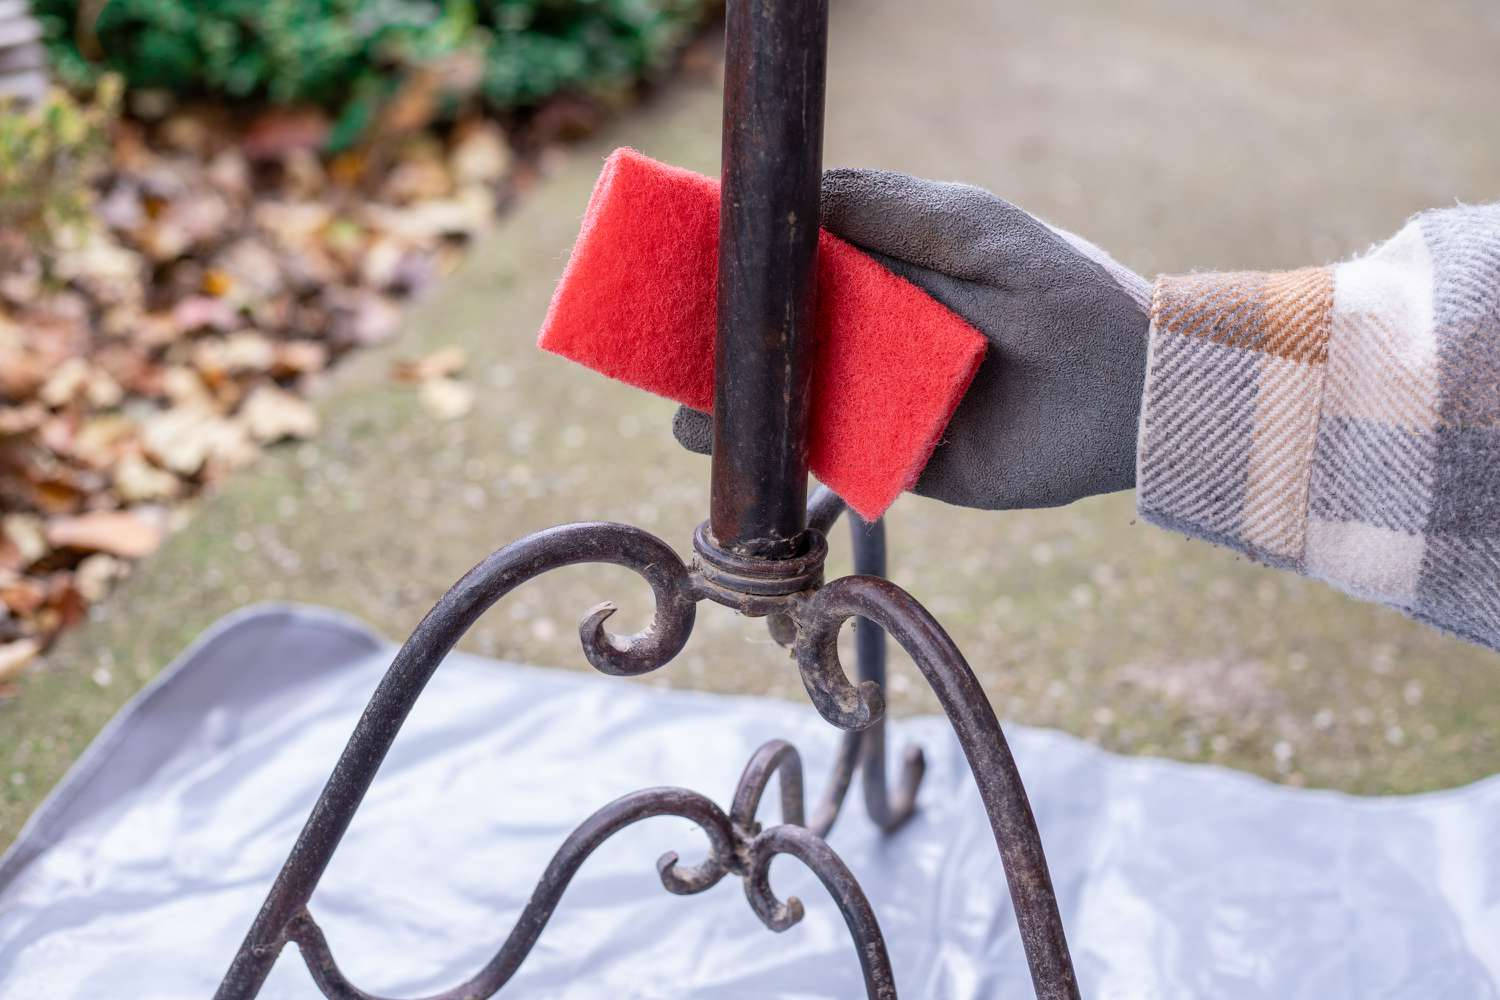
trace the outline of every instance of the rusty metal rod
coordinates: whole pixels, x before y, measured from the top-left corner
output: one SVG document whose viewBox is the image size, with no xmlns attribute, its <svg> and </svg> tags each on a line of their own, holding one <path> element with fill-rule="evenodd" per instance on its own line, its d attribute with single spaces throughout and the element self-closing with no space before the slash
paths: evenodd
<svg viewBox="0 0 1500 1000">
<path fill-rule="evenodd" d="M 727 10 L 714 416 L 710 527 L 714 543 L 735 554 L 775 560 L 794 557 L 803 551 L 807 488 L 807 424 L 811 382 L 827 30 L 827 0 L 730 0 Z"/>
</svg>

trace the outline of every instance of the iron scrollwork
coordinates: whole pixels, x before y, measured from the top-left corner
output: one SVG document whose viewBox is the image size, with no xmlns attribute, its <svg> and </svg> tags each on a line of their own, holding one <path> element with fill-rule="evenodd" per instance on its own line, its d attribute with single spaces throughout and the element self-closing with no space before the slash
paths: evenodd
<svg viewBox="0 0 1500 1000">
<path fill-rule="evenodd" d="M 825 841 L 858 770 L 863 773 L 866 808 L 880 829 L 893 832 L 912 816 L 925 765 L 920 750 L 907 750 L 896 790 L 886 788 L 883 696 L 886 633 L 906 649 L 936 692 L 954 725 L 979 787 L 996 836 L 1037 994 L 1049 1000 L 1078 994 L 1034 818 L 997 721 L 964 658 L 933 618 L 909 595 L 885 579 L 883 524 L 866 524 L 850 514 L 857 574 L 821 586 L 820 565 L 811 585 L 786 595 L 757 595 L 746 613 L 766 615 L 777 638 L 791 647 L 806 688 L 821 715 L 846 731 L 827 788 L 808 817 L 801 759 L 793 745 L 776 739 L 758 748 L 742 774 L 728 813 L 696 791 L 658 787 L 629 794 L 603 807 L 574 831 L 553 858 L 512 931 L 490 961 L 470 979 L 427 1000 L 492 997 L 511 979 L 536 942 L 575 873 L 595 849 L 612 835 L 643 819 L 669 815 L 687 818 L 702 829 L 710 845 L 705 860 L 688 866 L 672 851 L 659 858 L 657 870 L 664 889 L 682 896 L 707 891 L 731 873 L 742 878 L 749 905 L 768 928 L 779 933 L 795 925 L 805 912 L 798 898 L 779 899 L 769 885 L 769 864 L 779 854 L 795 856 L 818 876 L 843 915 L 857 949 L 868 997 L 894 1000 L 896 993 L 887 950 L 872 908 L 852 873 Z M 691 633 L 700 599 L 729 603 L 723 590 L 652 534 L 617 523 L 581 523 L 547 529 L 497 551 L 465 575 L 432 609 L 401 648 L 370 701 L 216 995 L 221 1000 L 254 998 L 285 944 L 296 944 L 319 990 L 337 1000 L 379 1000 L 346 980 L 308 906 L 312 893 L 411 708 L 438 666 L 478 617 L 520 584 L 556 568 L 582 563 L 610 563 L 631 569 L 651 587 L 655 603 L 651 622 L 641 633 L 616 636 L 604 627 L 615 606 L 602 603 L 584 614 L 578 629 L 585 657 L 598 671 L 632 677 L 663 667 L 682 649 Z M 842 513 L 843 503 L 822 489 L 810 500 L 809 523 L 820 539 Z M 857 682 L 850 681 L 838 659 L 837 634 L 849 619 L 856 619 Z M 756 815 L 773 778 L 777 781 L 782 822 L 764 828 Z"/>
</svg>

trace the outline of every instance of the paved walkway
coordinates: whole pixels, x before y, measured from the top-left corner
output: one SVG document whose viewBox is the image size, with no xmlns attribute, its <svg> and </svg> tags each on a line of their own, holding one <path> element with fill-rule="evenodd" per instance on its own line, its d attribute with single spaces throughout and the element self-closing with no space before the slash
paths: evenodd
<svg viewBox="0 0 1500 1000">
<path fill-rule="evenodd" d="M 1491 97 L 1500 87 L 1500 14 L 1488 0 L 1438 5 L 1348 0 L 1272 15 L 1256 4 L 1162 0 L 1147 4 L 1005 5 L 974 0 L 846 0 L 834 4 L 825 163 L 875 165 L 982 184 L 1105 245 L 1138 270 L 1292 266 L 1344 257 L 1395 231 L 1409 213 L 1426 206 L 1500 197 L 1500 146 Z M 399 639 L 455 578 L 487 551 L 536 528 L 578 518 L 638 523 L 685 549 L 706 508 L 707 463 L 677 450 L 667 429 L 672 406 L 534 351 L 533 339 L 602 157 L 619 143 L 707 173 L 718 170 L 718 81 L 688 78 L 564 159 L 434 297 L 413 311 L 397 344 L 362 355 L 337 373 L 320 402 L 326 430 L 315 443 L 279 451 L 233 481 L 51 656 L 51 665 L 0 711 L 0 843 L 115 708 L 215 617 L 251 601 L 294 598 L 348 610 Z M 908 497 L 890 515 L 894 576 L 942 617 L 973 661 L 1003 716 L 1078 732 L 1114 749 L 1219 761 L 1287 780 L 1367 791 L 1412 790 L 1462 782 L 1500 769 L 1500 659 L 1333 592 L 1135 523 L 1129 496 L 1036 513 L 980 514 Z M 645 596 L 626 572 L 569 569 L 528 587 L 481 621 L 467 645 L 484 653 L 582 669 L 573 630 L 580 612 L 608 597 L 642 622 Z M 794 669 L 757 624 L 705 607 L 694 644 L 650 683 L 802 697 Z M 480 399 L 466 419 L 438 424 L 387 373 L 391 360 L 455 343 L 468 349 Z M 897 662 L 890 699 L 899 712 L 934 708 L 915 671 Z M 841 538 L 834 571 L 848 565 Z"/>
</svg>

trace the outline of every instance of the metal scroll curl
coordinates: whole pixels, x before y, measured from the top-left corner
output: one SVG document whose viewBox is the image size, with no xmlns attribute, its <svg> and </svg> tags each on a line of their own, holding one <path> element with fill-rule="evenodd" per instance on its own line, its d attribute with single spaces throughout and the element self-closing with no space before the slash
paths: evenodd
<svg viewBox="0 0 1500 1000">
<path fill-rule="evenodd" d="M 844 623 L 856 616 L 877 624 L 910 655 L 938 698 L 955 731 L 981 795 L 1003 863 L 1019 929 L 1037 996 L 1046 1000 L 1066 1000 L 1079 994 L 1055 894 L 1036 823 L 1020 775 L 994 712 L 970 666 L 945 630 L 915 598 L 885 578 L 855 575 L 835 580 L 807 598 L 795 611 L 798 629 L 794 650 L 804 685 L 820 713 L 831 723 L 848 729 L 857 718 L 846 709 L 847 693 L 854 690 L 839 661 L 836 636 Z"/>
<path fill-rule="evenodd" d="M 403 645 L 372 696 L 216 995 L 221 1000 L 254 996 L 295 929 L 314 950 L 320 937 L 304 908 L 401 727 L 429 679 L 453 647 L 483 613 L 516 587 L 555 568 L 582 563 L 610 563 L 630 569 L 646 580 L 656 598 L 652 621 L 641 634 L 614 636 L 603 627 L 610 608 L 602 605 L 585 615 L 579 630 L 586 658 L 603 673 L 637 676 L 665 665 L 683 648 L 694 627 L 697 597 L 690 571 L 671 547 L 645 531 L 617 523 L 593 522 L 564 525 L 541 531 L 496 551 L 464 575 L 436 604 Z M 329 978 L 333 996 L 364 997 L 352 987 Z"/>
</svg>

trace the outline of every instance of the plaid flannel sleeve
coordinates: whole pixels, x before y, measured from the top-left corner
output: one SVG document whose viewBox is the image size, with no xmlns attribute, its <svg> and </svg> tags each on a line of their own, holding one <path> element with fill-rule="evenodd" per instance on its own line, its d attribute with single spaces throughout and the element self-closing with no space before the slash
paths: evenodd
<svg viewBox="0 0 1500 1000">
<path fill-rule="evenodd" d="M 1367 256 L 1334 266 L 1278 273 L 1206 273 L 1157 279 L 1151 307 L 1150 350 L 1142 412 L 1137 473 L 1139 512 L 1155 524 L 1231 546 L 1267 563 L 1321 578 L 1358 597 L 1383 602 L 1482 645 L 1500 650 L 1500 204 L 1425 212 Z"/>
</svg>

